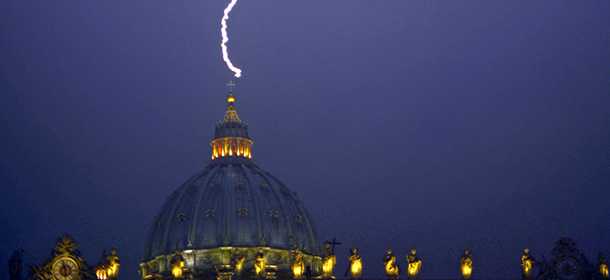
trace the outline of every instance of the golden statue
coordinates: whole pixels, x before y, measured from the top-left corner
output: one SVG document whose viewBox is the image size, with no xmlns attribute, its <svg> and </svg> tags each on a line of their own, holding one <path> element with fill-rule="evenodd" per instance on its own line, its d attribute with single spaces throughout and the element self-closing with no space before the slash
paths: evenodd
<svg viewBox="0 0 610 280">
<path fill-rule="evenodd" d="M 170 261 L 170 264 L 172 268 L 172 274 L 174 278 L 181 278 L 182 276 L 183 270 L 185 263 L 183 256 L 180 253 L 180 251 L 176 250 Z"/>
<path fill-rule="evenodd" d="M 406 255 L 406 259 L 408 263 L 408 279 L 418 279 L 418 275 L 420 271 L 422 262 L 421 261 L 416 254 L 416 250 L 412 248 L 411 253 L 411 255 Z"/>
<path fill-rule="evenodd" d="M 235 275 L 240 276 L 242 271 L 243 265 L 245 261 L 245 256 L 241 254 L 240 254 L 238 249 L 236 249 L 231 257 L 231 265 L 233 268 Z"/>
<path fill-rule="evenodd" d="M 521 263 L 522 269 L 523 279 L 531 279 L 532 272 L 533 266 L 535 263 L 533 256 L 529 253 L 529 249 L 525 247 L 524 251 L 524 255 L 522 257 L 522 265 Z"/>
<path fill-rule="evenodd" d="M 299 249 L 297 247 L 292 254 L 292 258 L 293 260 L 292 265 L 292 269 L 294 276 L 295 279 L 301 279 L 305 270 L 305 266 L 304 261 Z"/>
<path fill-rule="evenodd" d="M 111 253 L 110 255 L 106 257 L 107 273 L 107 279 L 117 279 L 120 263 L 118 256 L 116 255 L 116 251 L 115 249 L 111 249 Z"/>
<path fill-rule="evenodd" d="M 609 269 L 607 263 L 606 265 L 606 261 L 603 256 L 603 253 L 600 253 L 599 256 L 598 261 L 598 265 L 599 271 L 602 276 L 604 279 L 608 279 L 609 277 Z"/>
<path fill-rule="evenodd" d="M 116 250 L 112 249 L 111 251 L 111 255 L 108 256 L 104 250 L 102 254 L 102 259 L 98 265 L 94 268 L 97 279 L 102 280 L 110 280 L 117 279 L 120 262 L 118 257 L 116 254 Z"/>
<path fill-rule="evenodd" d="M 463 279 L 471 279 L 472 268 L 472 264 L 471 255 L 466 249 L 461 259 L 461 268 L 463 276 Z"/>
<path fill-rule="evenodd" d="M 360 255 L 358 253 L 358 249 L 353 247 L 351 255 L 348 259 L 351 261 L 350 266 L 351 278 L 354 279 L 358 279 L 361 277 L 362 269 L 362 264 Z"/>
<path fill-rule="evenodd" d="M 262 247 L 261 249 L 260 247 L 258 250 L 258 252 L 255 256 L 255 270 L 256 276 L 263 276 L 265 273 L 265 258 Z"/>
<path fill-rule="evenodd" d="M 386 252 L 387 253 L 383 260 L 385 266 L 385 270 L 387 275 L 389 279 L 399 279 L 400 275 L 399 272 L 399 268 L 396 264 L 396 258 L 392 252 L 389 248 Z"/>
<path fill-rule="evenodd" d="M 333 269 L 336 262 L 336 257 L 333 251 L 330 247 L 330 244 L 326 244 L 323 250 L 322 255 L 322 261 L 323 263 L 322 267 L 323 273 L 322 277 L 325 278 L 334 278 L 332 274 Z"/>
<path fill-rule="evenodd" d="M 108 278 L 108 267 L 106 263 L 107 255 L 105 250 L 103 250 L 102 255 L 102 259 L 99 263 L 95 268 L 94 270 L 98 280 L 107 280 Z"/>
</svg>

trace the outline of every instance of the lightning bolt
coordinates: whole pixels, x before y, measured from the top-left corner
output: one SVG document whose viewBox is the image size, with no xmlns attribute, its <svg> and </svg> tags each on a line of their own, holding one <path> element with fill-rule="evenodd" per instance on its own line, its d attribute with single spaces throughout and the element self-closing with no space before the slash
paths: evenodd
<svg viewBox="0 0 610 280">
<path fill-rule="evenodd" d="M 237 0 L 232 0 L 229 4 L 224 11 L 224 15 L 221 21 L 221 28 L 222 40 L 221 44 L 223 56 L 223 60 L 224 60 L 231 71 L 235 72 L 235 77 L 241 77 L 241 69 L 237 68 L 231 62 L 228 55 L 227 46 L 224 44 L 229 41 L 227 34 L 227 22 L 226 22 L 229 18 L 228 14 L 236 4 Z"/>
</svg>

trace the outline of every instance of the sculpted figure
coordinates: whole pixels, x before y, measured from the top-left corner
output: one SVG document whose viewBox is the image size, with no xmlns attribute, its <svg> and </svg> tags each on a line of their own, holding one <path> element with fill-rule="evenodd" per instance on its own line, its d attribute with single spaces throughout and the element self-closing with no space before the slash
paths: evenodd
<svg viewBox="0 0 610 280">
<path fill-rule="evenodd" d="M 602 276 L 604 279 L 608 279 L 609 275 L 609 269 L 605 259 L 604 258 L 603 253 L 600 253 L 598 259 L 598 265 L 599 271 Z"/>
<path fill-rule="evenodd" d="M 333 278 L 332 273 L 334 266 L 336 262 L 336 257 L 332 249 L 331 249 L 329 244 L 326 244 L 324 248 L 322 253 L 323 271 L 323 278 Z"/>
<path fill-rule="evenodd" d="M 9 270 L 9 274 L 10 280 L 22 280 L 23 278 L 21 272 L 22 272 L 23 264 L 21 250 L 15 250 L 11 258 L 10 258 L 8 262 Z"/>
<path fill-rule="evenodd" d="M 255 256 L 255 270 L 256 276 L 263 276 L 265 272 L 265 257 L 263 251 L 264 250 L 260 248 L 259 247 L 258 252 Z"/>
<path fill-rule="evenodd" d="M 351 254 L 351 255 L 348 259 L 351 261 L 350 266 L 351 278 L 354 279 L 358 279 L 361 277 L 362 269 L 362 264 L 360 255 L 358 254 L 358 250 L 357 248 L 353 248 Z"/>
<path fill-rule="evenodd" d="M 184 265 L 185 264 L 183 256 L 180 253 L 180 251 L 176 250 L 170 261 L 170 264 L 172 268 L 172 275 L 176 278 L 181 278 L 182 276 Z"/>
<path fill-rule="evenodd" d="M 421 268 L 421 261 L 416 254 L 416 250 L 412 248 L 411 253 L 411 255 L 407 255 L 406 257 L 408 264 L 408 279 L 417 279 Z"/>
<path fill-rule="evenodd" d="M 117 279 L 120 264 L 120 260 L 116 254 L 116 250 L 115 249 L 111 249 L 111 254 L 106 257 L 106 261 L 107 273 L 108 279 Z"/>
<path fill-rule="evenodd" d="M 397 264 L 396 266 L 396 258 L 392 252 L 389 248 L 386 252 L 386 255 L 383 260 L 385 266 L 385 270 L 387 275 L 389 279 L 399 279 L 399 268 Z"/>
<path fill-rule="evenodd" d="M 304 260 L 303 259 L 299 249 L 297 247 L 292 254 L 292 258 L 293 260 L 292 264 L 292 268 L 294 276 L 295 279 L 299 279 L 302 278 L 305 268 Z"/>
<path fill-rule="evenodd" d="M 100 261 L 96 267 L 95 268 L 95 272 L 98 280 L 107 280 L 108 278 L 108 274 L 109 268 L 107 265 L 107 255 L 105 250 L 103 250 L 102 253 L 102 257 Z"/>
<path fill-rule="evenodd" d="M 245 260 L 245 256 L 241 254 L 240 254 L 238 249 L 236 249 L 231 257 L 231 266 L 233 267 L 234 271 L 234 272 L 237 276 L 241 276 L 241 274 L 243 266 Z"/>
<path fill-rule="evenodd" d="M 463 279 L 471 279 L 472 265 L 471 255 L 468 250 L 465 250 L 465 251 L 461 259 L 461 268 L 463 276 Z"/>
<path fill-rule="evenodd" d="M 535 264 L 535 261 L 533 257 L 529 252 L 529 248 L 525 248 L 524 250 L 524 254 L 522 257 L 522 264 L 521 262 L 522 269 L 522 273 L 523 279 L 531 279 L 533 265 Z"/>
</svg>

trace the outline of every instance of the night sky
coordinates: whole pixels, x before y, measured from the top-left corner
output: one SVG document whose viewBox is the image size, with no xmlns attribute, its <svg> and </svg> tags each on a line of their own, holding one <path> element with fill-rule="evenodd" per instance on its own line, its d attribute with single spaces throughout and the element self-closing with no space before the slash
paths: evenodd
<svg viewBox="0 0 610 280">
<path fill-rule="evenodd" d="M 385 277 L 382 264 L 385 249 L 393 249 L 404 269 L 406 251 L 415 248 L 423 262 L 420 278 L 460 278 L 459 259 L 465 249 L 472 251 L 475 278 L 519 278 L 522 249 L 528 247 L 536 258 L 548 257 L 555 241 L 564 236 L 575 239 L 582 253 L 596 263 L 598 251 L 610 252 L 610 1 L 252 1 L 240 0 L 229 17 L 229 53 L 234 65 L 243 69 L 243 78 L 236 79 L 221 59 L 220 19 L 228 1 L 8 1 L 0 2 L 0 272 L 0 279 L 8 279 L 7 261 L 15 249 L 23 248 L 25 263 L 39 265 L 48 257 L 56 239 L 67 232 L 76 239 L 89 265 L 98 263 L 102 251 L 115 247 L 122 262 L 119 278 L 136 280 L 147 234 L 157 212 L 170 194 L 209 160 L 215 122 L 225 116 L 228 80 L 234 80 L 238 115 L 249 124 L 254 160 L 298 194 L 314 220 L 321 241 L 336 238 L 343 244 L 336 247 L 338 261 L 334 275 L 342 277 L 347 267 L 348 248 L 359 247 L 363 260 L 365 278 Z"/>
</svg>

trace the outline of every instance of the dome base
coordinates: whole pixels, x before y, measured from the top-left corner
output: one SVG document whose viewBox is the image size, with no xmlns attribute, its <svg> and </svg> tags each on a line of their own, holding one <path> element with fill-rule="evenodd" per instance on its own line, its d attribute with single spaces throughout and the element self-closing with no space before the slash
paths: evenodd
<svg viewBox="0 0 610 280">
<path fill-rule="evenodd" d="M 194 279 L 204 278 L 217 275 L 215 269 L 217 265 L 223 265 L 230 264 L 231 256 L 235 250 L 239 250 L 241 254 L 245 255 L 245 262 L 243 267 L 242 276 L 246 278 L 254 277 L 254 262 L 255 256 L 259 248 L 265 253 L 266 265 L 278 265 L 277 276 L 292 276 L 291 265 L 291 250 L 277 249 L 266 247 L 235 247 L 229 246 L 210 249 L 203 249 L 185 250 L 180 253 L 185 259 L 184 273 L 193 275 Z M 140 264 L 143 278 L 157 278 L 154 276 L 171 276 L 171 268 L 170 261 L 173 255 L 166 255 L 158 256 L 154 259 Z M 321 258 L 322 257 L 301 253 L 306 266 L 310 267 L 312 274 L 316 276 L 321 274 L 320 268 L 322 263 Z"/>
</svg>

